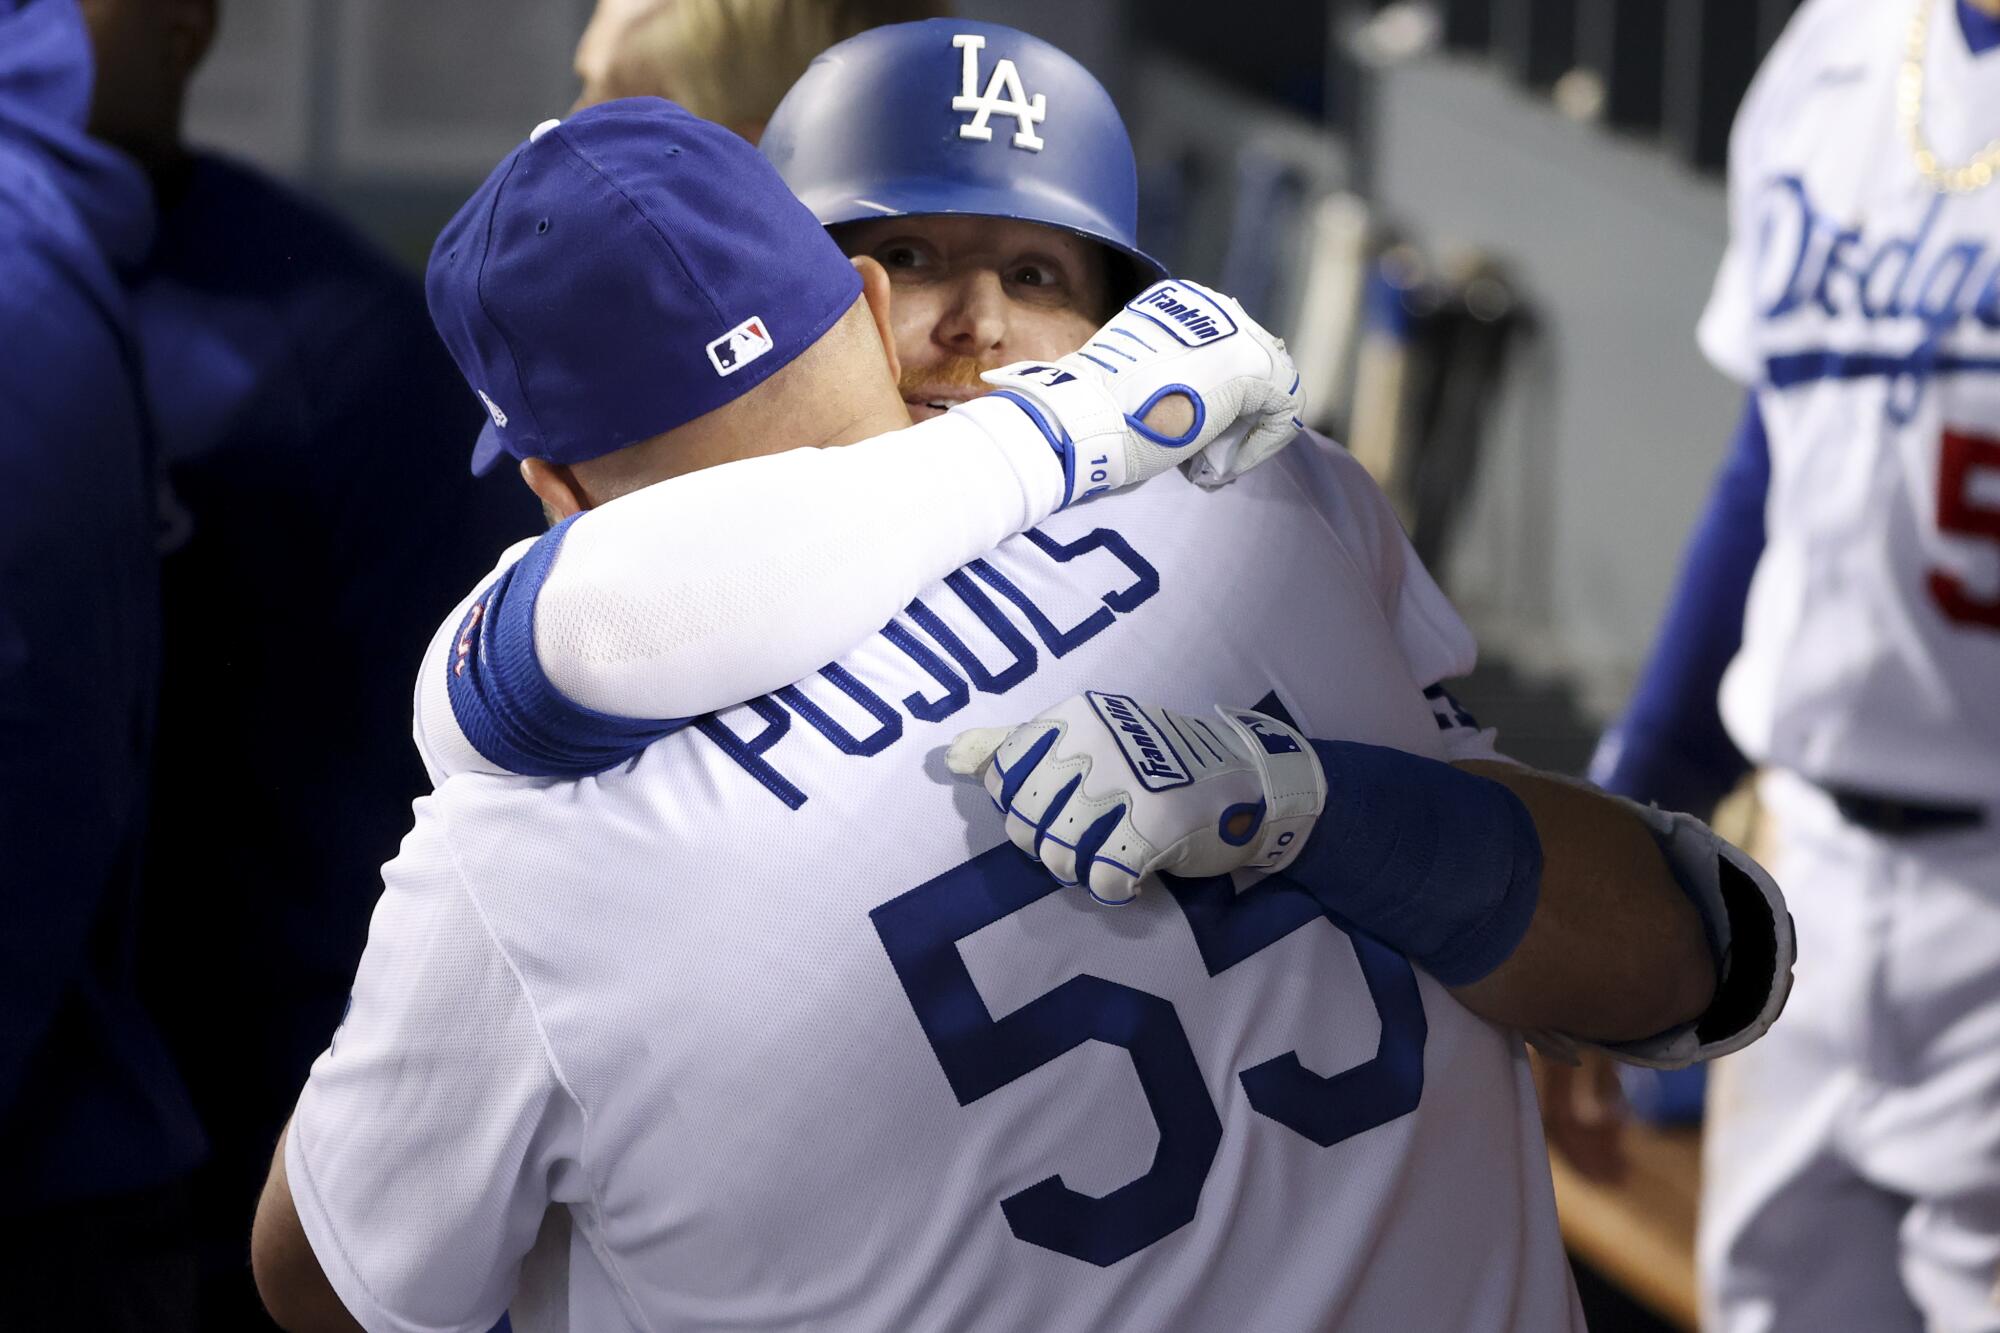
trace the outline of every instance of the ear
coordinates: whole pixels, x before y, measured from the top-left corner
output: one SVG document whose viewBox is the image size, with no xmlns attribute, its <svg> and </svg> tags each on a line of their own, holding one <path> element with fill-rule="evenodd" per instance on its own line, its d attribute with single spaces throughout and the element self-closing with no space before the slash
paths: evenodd
<svg viewBox="0 0 2000 1333">
<path fill-rule="evenodd" d="M 854 256 L 850 260 L 862 280 L 862 297 L 868 306 L 886 355 L 891 381 L 900 381 L 901 369 L 891 317 L 892 283 L 885 269 L 879 262 L 868 256 Z"/>
<path fill-rule="evenodd" d="M 520 471 L 523 481 L 538 498 L 555 523 L 592 507 L 588 495 L 568 466 L 540 459 L 531 458 L 521 460 Z"/>
</svg>

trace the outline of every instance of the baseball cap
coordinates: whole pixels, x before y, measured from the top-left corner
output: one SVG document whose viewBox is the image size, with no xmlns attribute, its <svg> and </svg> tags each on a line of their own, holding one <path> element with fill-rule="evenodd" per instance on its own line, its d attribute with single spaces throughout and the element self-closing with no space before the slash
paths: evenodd
<svg viewBox="0 0 2000 1333">
<path fill-rule="evenodd" d="M 426 299 L 439 334 L 489 417 L 473 449 L 473 472 L 488 472 L 503 455 L 575 463 L 609 453 L 704 415 L 754 388 L 819 339 L 861 294 L 859 276 L 817 221 L 749 142 L 660 98 L 642 97 L 608 102 L 542 125 L 504 160 L 442 230 L 426 271 Z"/>
</svg>

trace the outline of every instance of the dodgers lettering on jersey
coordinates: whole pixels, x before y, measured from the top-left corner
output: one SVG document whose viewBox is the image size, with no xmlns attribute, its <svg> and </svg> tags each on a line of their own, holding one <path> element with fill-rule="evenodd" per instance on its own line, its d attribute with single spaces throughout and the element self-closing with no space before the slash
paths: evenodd
<svg viewBox="0 0 2000 1333">
<path fill-rule="evenodd" d="M 1772 453 L 1766 548 L 1750 592 L 1743 646 L 1724 679 L 1721 709 L 1733 739 L 1751 759 L 1796 770 L 1816 782 L 1917 799 L 2000 800 L 2000 529 L 2000 188 L 1942 196 L 1920 177 L 1898 127 L 1895 90 L 1909 8 L 1863 0 L 1811 0 L 1798 14 L 1754 83 L 1734 130 L 1730 179 L 1732 240 L 1701 328 L 1702 347 L 1722 369 L 1757 389 Z M 1943 159 L 1961 161 L 1989 142 L 2000 119 L 2000 53 L 1973 55 L 1948 0 L 1935 0 L 1926 59 L 1926 130 Z"/>
<path fill-rule="evenodd" d="M 923 593 L 891 627 L 813 677 L 656 742 L 629 766 L 574 783 L 457 776 L 426 802 L 386 890 L 340 1045 L 315 1068 L 287 1151 L 302 1220 L 336 1287 L 400 1325 L 471 1327 L 521 1278 L 534 1293 L 558 1270 L 571 1326 L 1022 1329 L 1298 1328 L 1579 1329 L 1523 1049 L 1397 955 L 1341 928 L 1285 881 L 1172 880 L 1116 912 L 1065 889 L 1011 845 L 982 788 L 946 772 L 942 750 L 961 728 L 1012 724 L 1093 685 L 1191 710 L 1220 699 L 1265 702 L 1308 730 L 1446 756 L 1468 735 L 1440 729 L 1421 686 L 1470 667 L 1470 641 L 1353 460 L 1302 443 L 1229 488 L 1207 494 L 1172 472 L 1112 502 L 1068 510 Z"/>
<path fill-rule="evenodd" d="M 1773 389 L 1783 390 L 1820 380 L 1883 378 L 1890 386 L 1885 409 L 1892 421 L 1907 422 L 1915 412 L 1927 383 L 1939 374 L 2000 371 L 2000 355 L 1963 355 L 1944 346 L 1956 331 L 1974 319 L 1986 330 L 2000 330 L 2000 250 L 1982 237 L 1944 239 L 1936 226 L 1948 198 L 1935 194 L 1910 232 L 1879 234 L 1843 224 L 1817 207 L 1804 180 L 1792 174 L 1768 178 L 1753 208 L 1765 227 L 1758 279 L 1765 282 L 1784 272 L 1780 289 L 1755 294 L 1758 319 L 1780 338 L 1793 325 L 1808 342 L 1795 350 L 1775 350 L 1765 357 L 1764 376 Z M 1851 314 L 1872 334 L 1888 334 L 1851 348 L 1823 344 L 1824 322 L 1839 326 Z M 1906 329 L 1913 323 L 1918 339 L 1910 346 Z"/>
</svg>

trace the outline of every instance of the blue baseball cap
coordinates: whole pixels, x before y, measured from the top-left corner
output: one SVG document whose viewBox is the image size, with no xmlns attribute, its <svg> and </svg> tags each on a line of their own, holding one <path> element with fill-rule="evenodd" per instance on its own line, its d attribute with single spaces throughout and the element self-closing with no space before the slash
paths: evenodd
<svg viewBox="0 0 2000 1333">
<path fill-rule="evenodd" d="M 505 455 L 574 464 L 617 450 L 702 416 L 754 388 L 819 339 L 860 296 L 859 274 L 756 149 L 734 133 L 656 97 L 610 101 L 541 126 L 505 159 L 443 229 L 429 258 L 425 288 L 432 321 L 489 417 L 474 447 L 472 471 L 485 474 Z"/>
</svg>

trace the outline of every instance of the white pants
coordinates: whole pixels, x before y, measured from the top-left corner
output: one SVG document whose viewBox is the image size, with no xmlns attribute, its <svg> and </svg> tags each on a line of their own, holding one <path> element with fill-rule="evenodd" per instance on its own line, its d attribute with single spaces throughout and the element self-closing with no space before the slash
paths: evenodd
<svg viewBox="0 0 2000 1333">
<path fill-rule="evenodd" d="M 2000 828 L 1883 838 L 1845 824 L 1824 794 L 1795 777 L 1774 772 L 1759 790 L 1775 830 L 1771 868 L 1787 896 L 1798 932 L 1797 982 L 1785 1012 L 1764 1040 L 1714 1066 L 1710 1084 L 1698 1253 L 1704 1328 L 1711 1333 L 1958 1333 L 2000 1329 L 2000 854 Z"/>
</svg>

